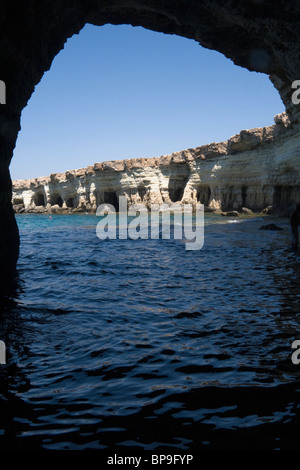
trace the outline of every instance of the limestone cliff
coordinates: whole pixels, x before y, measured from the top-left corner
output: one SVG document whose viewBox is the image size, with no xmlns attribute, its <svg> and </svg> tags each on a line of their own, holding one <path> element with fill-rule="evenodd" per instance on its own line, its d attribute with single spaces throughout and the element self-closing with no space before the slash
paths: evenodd
<svg viewBox="0 0 300 470">
<path fill-rule="evenodd" d="M 290 209 L 290 205 L 297 201 L 299 189 L 298 181 L 300 166 L 300 144 L 298 131 L 290 127 L 288 117 L 285 113 L 275 116 L 275 122 L 273 126 L 242 131 L 228 140 L 178 152 L 166 156 L 99 163 L 86 168 L 28 180 L 13 181 L 13 204 L 16 212 L 25 212 L 95 211 L 99 204 L 108 203 L 118 208 L 118 196 L 127 196 L 129 205 L 141 203 L 148 205 L 156 203 L 190 203 L 194 205 L 199 202 L 205 205 L 208 210 L 221 210 L 238 209 L 245 206 L 253 210 L 261 210 L 272 204 L 276 210 Z"/>
</svg>

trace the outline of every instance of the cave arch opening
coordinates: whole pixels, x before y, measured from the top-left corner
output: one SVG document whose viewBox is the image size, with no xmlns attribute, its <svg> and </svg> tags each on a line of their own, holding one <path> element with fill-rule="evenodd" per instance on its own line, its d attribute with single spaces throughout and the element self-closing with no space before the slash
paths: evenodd
<svg viewBox="0 0 300 470">
<path fill-rule="evenodd" d="M 66 206 L 71 209 L 73 209 L 75 206 L 75 199 L 77 198 L 73 197 L 68 197 L 66 200 Z"/>
<path fill-rule="evenodd" d="M 204 206 L 208 206 L 210 201 L 211 195 L 211 189 L 209 185 L 208 185 L 202 184 L 204 185 L 200 185 L 197 190 L 197 201 L 204 205 Z"/>
<path fill-rule="evenodd" d="M 45 197 L 43 192 L 38 192 L 34 195 L 33 200 L 33 202 L 35 206 L 45 206 Z"/>
<path fill-rule="evenodd" d="M 118 213 L 119 209 L 119 200 L 116 192 L 114 191 L 105 191 L 103 195 L 103 200 L 104 204 L 109 204 L 113 206 Z"/>
<path fill-rule="evenodd" d="M 50 196 L 50 205 L 52 206 L 57 205 L 61 208 L 63 205 L 63 200 L 60 194 L 55 193 Z"/>
<path fill-rule="evenodd" d="M 169 182 L 168 187 L 169 197 L 172 202 L 180 202 L 184 194 L 184 191 L 190 176 L 190 169 L 188 164 L 186 163 L 174 164 L 174 163 L 170 165 L 170 169 Z"/>
<path fill-rule="evenodd" d="M 221 53 L 201 47 L 196 41 L 176 35 L 166 34 L 128 25 L 114 25 L 94 26 L 87 23 L 78 34 L 70 37 L 64 47 L 54 59 L 50 69 L 43 77 L 22 114 L 22 130 L 18 138 L 11 166 L 12 179 L 30 178 L 85 167 L 99 161 L 165 155 L 183 149 L 225 140 L 242 129 L 272 124 L 274 115 L 284 111 L 283 103 L 266 75 L 254 73 L 235 65 Z M 46 156 L 40 160 L 36 156 L 41 154 Z"/>
<path fill-rule="evenodd" d="M 267 28 L 268 17 L 265 13 L 263 2 L 247 2 L 241 11 L 239 6 L 224 3 L 222 13 L 207 1 L 205 5 L 189 2 L 188 4 L 167 2 L 163 4 L 155 0 L 153 10 L 148 8 L 139 0 L 134 0 L 130 8 L 125 1 L 118 6 L 110 2 L 104 7 L 99 3 L 82 3 L 80 12 L 76 3 L 70 2 L 67 7 L 56 12 L 55 6 L 49 3 L 46 7 L 45 23 L 36 21 L 37 28 L 32 28 L 33 23 L 24 16 L 24 29 L 17 39 L 16 50 L 25 61 L 29 68 L 22 62 L 10 60 L 9 54 L 5 54 L 3 68 L 7 66 L 12 79 L 11 88 L 17 90 L 11 110 L 17 111 L 16 120 L 10 128 L 11 143 L 4 149 L 6 192 L 11 196 L 11 185 L 8 168 L 19 130 L 20 111 L 26 109 L 22 116 L 22 132 L 19 137 L 10 169 L 13 179 L 32 178 L 23 174 L 17 177 L 16 172 L 22 171 L 21 156 L 27 167 L 30 168 L 28 156 L 32 155 L 34 159 L 33 168 L 35 174 L 49 174 L 53 171 L 37 170 L 37 155 L 44 155 L 43 161 L 53 160 L 54 165 L 53 155 L 58 154 L 61 161 L 70 169 L 64 148 L 61 152 L 55 152 L 48 146 L 49 153 L 45 152 L 45 142 L 49 142 L 31 121 L 29 127 L 35 130 L 33 135 L 26 131 L 25 114 L 29 109 L 32 118 L 32 104 L 26 106 L 33 92 L 35 97 L 39 82 L 45 83 L 45 78 L 41 79 L 45 70 L 54 71 L 53 60 L 62 48 L 66 52 L 65 41 L 80 32 L 85 25 L 133 25 L 140 27 L 188 38 L 206 45 L 207 49 L 219 51 L 241 66 L 269 76 L 282 97 L 283 103 L 278 97 L 278 107 L 268 115 L 268 119 L 279 113 L 284 101 L 288 112 L 292 111 L 286 93 L 290 85 L 292 76 L 297 70 L 298 47 L 294 47 L 294 42 L 288 39 L 286 44 L 289 60 L 285 61 L 276 40 L 280 28 L 281 14 L 276 13 L 273 29 Z M 243 98 L 240 102 L 240 109 L 246 109 L 245 97 L 257 97 L 259 105 L 254 117 L 264 120 L 262 127 L 266 125 L 264 114 L 267 108 L 257 94 L 258 86 L 253 94 L 248 88 L 248 84 L 242 79 L 240 86 L 243 91 Z M 4 261 L 12 259 L 12 264 L 17 259 L 19 247 L 19 234 L 13 212 L 10 211 L 10 226 L 14 241 L 8 248 L 9 254 L 4 256 Z M 37 114 L 39 122 L 42 115 L 51 118 L 51 104 L 55 122 L 58 116 L 57 109 L 67 108 L 59 97 L 58 103 L 46 103 L 44 109 L 39 109 Z M 212 95 L 217 95 L 220 103 L 224 98 L 223 87 L 232 81 L 224 80 L 223 69 L 221 78 L 219 66 L 216 90 Z M 199 74 L 191 61 L 188 68 L 183 68 L 185 74 L 197 77 L 199 88 L 199 78 L 207 75 L 207 67 Z M 260 11 L 259 3 L 262 3 L 261 30 L 256 28 L 256 15 L 252 8 L 254 3 Z M 30 57 L 29 61 L 24 48 L 22 34 L 26 36 L 30 44 L 38 47 L 36 53 L 28 49 Z M 36 136 L 40 137 L 43 144 L 43 153 L 32 147 L 32 142 L 36 142 Z M 71 72 L 76 79 L 77 93 L 74 100 L 77 105 L 78 99 L 83 93 L 78 92 L 78 83 L 86 83 Z M 61 150 L 60 143 L 53 139 L 53 129 L 46 124 L 49 134 L 57 146 L 55 150 Z M 29 151 L 25 152 L 21 140 L 27 135 Z M 54 95 L 48 91 L 48 97 L 54 98 L 62 82 L 56 81 L 56 89 Z M 218 112 L 208 119 L 204 111 L 207 121 L 213 122 L 220 113 L 217 106 Z M 243 23 L 246 16 L 253 28 L 245 28 Z M 66 136 L 66 126 L 58 126 L 64 129 L 64 142 L 70 141 Z M 82 136 L 85 132 L 73 130 L 73 135 Z M 232 103 L 225 109 L 234 115 Z M 240 124 L 238 130 L 253 127 Z M 196 106 L 193 100 L 198 115 L 204 108 Z M 172 149 L 183 148 L 173 142 Z M 199 135 L 195 134 L 198 140 L 196 145 L 202 144 Z M 182 16 L 186 6 L 189 10 L 187 15 Z M 173 108 L 167 117 L 176 115 Z M 33 12 L 38 19 L 38 12 L 33 6 Z M 37 33 L 43 40 L 36 42 Z M 214 122 L 216 128 L 226 128 Z M 204 142 L 213 141 L 208 135 Z M 76 56 L 76 62 L 81 66 L 81 62 Z M 286 14 L 291 13 L 282 6 Z M 291 112 L 292 121 L 297 122 Z M 256 121 L 254 127 L 262 125 Z M 224 123 L 231 120 L 226 116 Z M 242 22 L 236 21 L 236 14 Z M 293 38 L 297 44 L 296 33 Z M 75 115 L 80 114 L 77 107 Z M 13 16 L 7 19 L 13 22 Z M 202 127 L 198 121 L 198 130 Z M 57 28 L 57 20 L 61 27 Z M 82 71 L 88 70 L 82 66 Z M 21 158 L 16 158 L 19 152 Z M 84 55 L 89 56 L 90 51 Z M 144 54 L 148 59 L 150 55 Z"/>
<path fill-rule="evenodd" d="M 23 197 L 14 197 L 12 202 L 14 206 L 15 205 L 24 205 L 24 201 Z"/>
</svg>

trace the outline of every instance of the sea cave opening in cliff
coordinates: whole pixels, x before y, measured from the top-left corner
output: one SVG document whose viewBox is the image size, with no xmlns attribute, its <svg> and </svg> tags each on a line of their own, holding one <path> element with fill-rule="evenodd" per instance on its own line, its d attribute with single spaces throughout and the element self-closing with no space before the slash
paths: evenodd
<svg viewBox="0 0 300 470">
<path fill-rule="evenodd" d="M 12 203 L 13 201 L 13 205 L 24 205 L 24 199 L 21 197 L 14 197 Z"/>
<path fill-rule="evenodd" d="M 51 206 L 58 205 L 60 207 L 64 206 L 63 205 L 63 201 L 62 197 L 58 194 L 52 194 L 50 197 L 50 204 Z"/>
<path fill-rule="evenodd" d="M 170 171 L 168 187 L 169 197 L 172 202 L 177 202 L 181 201 L 184 193 L 185 188 L 190 176 L 190 170 L 189 165 L 185 163 L 183 164 L 174 164 L 174 163 L 170 165 Z"/>
<path fill-rule="evenodd" d="M 200 185 L 197 190 L 197 201 L 205 205 L 203 206 L 208 206 L 209 201 L 211 196 L 211 190 L 209 186 L 207 185 Z"/>
<path fill-rule="evenodd" d="M 45 206 L 45 197 L 43 193 L 42 192 L 38 192 L 37 195 L 36 193 L 33 199 L 33 203 L 34 201 L 35 206 Z"/>
<path fill-rule="evenodd" d="M 109 204 L 113 206 L 118 213 L 119 209 L 119 201 L 116 192 L 112 191 L 105 191 L 103 196 L 103 200 L 104 204 Z"/>
<path fill-rule="evenodd" d="M 74 208 L 74 203 L 75 197 L 70 197 L 66 199 L 66 206 L 69 208 Z"/>
</svg>

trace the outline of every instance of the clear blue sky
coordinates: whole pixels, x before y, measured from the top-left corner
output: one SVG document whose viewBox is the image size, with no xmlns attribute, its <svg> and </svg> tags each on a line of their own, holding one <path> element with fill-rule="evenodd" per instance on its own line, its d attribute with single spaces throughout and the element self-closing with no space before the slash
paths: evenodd
<svg viewBox="0 0 300 470">
<path fill-rule="evenodd" d="M 20 131 L 11 166 L 12 179 L 31 178 L 83 167 L 103 161 L 137 157 L 152 157 L 227 139 L 241 130 L 273 124 L 274 115 L 285 110 L 277 91 L 273 87 L 267 76 L 238 67 L 220 53 L 202 48 L 196 42 L 185 38 L 153 32 L 139 27 L 107 25 L 103 27 L 87 25 L 82 31 L 67 41 L 64 49 L 55 58 L 50 69 L 37 86 L 27 106 L 23 111 Z"/>
</svg>

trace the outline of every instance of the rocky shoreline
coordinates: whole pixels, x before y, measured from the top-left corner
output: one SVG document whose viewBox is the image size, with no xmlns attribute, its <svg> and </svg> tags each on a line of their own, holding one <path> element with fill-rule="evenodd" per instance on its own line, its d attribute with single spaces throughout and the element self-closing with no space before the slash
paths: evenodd
<svg viewBox="0 0 300 470">
<path fill-rule="evenodd" d="M 154 204 L 191 204 L 195 209 L 199 203 L 204 205 L 205 211 L 230 216 L 237 216 L 241 213 L 288 213 L 298 198 L 300 165 L 299 161 L 300 147 L 299 130 L 291 125 L 286 113 L 274 117 L 274 126 L 244 130 L 224 142 L 214 143 L 160 157 L 131 159 L 97 163 L 86 168 L 53 174 L 47 177 L 13 181 L 12 205 L 15 213 L 72 213 L 83 212 L 94 213 L 100 204 L 112 204 L 118 212 L 118 197 L 127 196 L 128 206 L 142 204 L 149 208 Z"/>
<path fill-rule="evenodd" d="M 82 208 L 68 209 L 63 208 L 56 205 L 50 208 L 39 207 L 26 210 L 22 204 L 20 207 L 14 207 L 15 214 L 44 214 L 48 215 L 53 214 L 59 214 L 63 215 L 70 214 L 93 214 L 96 212 L 93 210 L 86 211 Z M 239 211 L 235 210 L 226 211 L 226 212 L 217 209 L 213 210 L 207 207 L 204 207 L 204 213 L 212 213 L 215 215 L 230 217 L 253 217 L 271 215 L 273 214 L 273 210 L 272 206 L 270 206 L 258 212 L 254 212 L 250 209 L 242 207 Z M 136 205 L 136 209 L 138 210 L 138 205 Z"/>
</svg>

